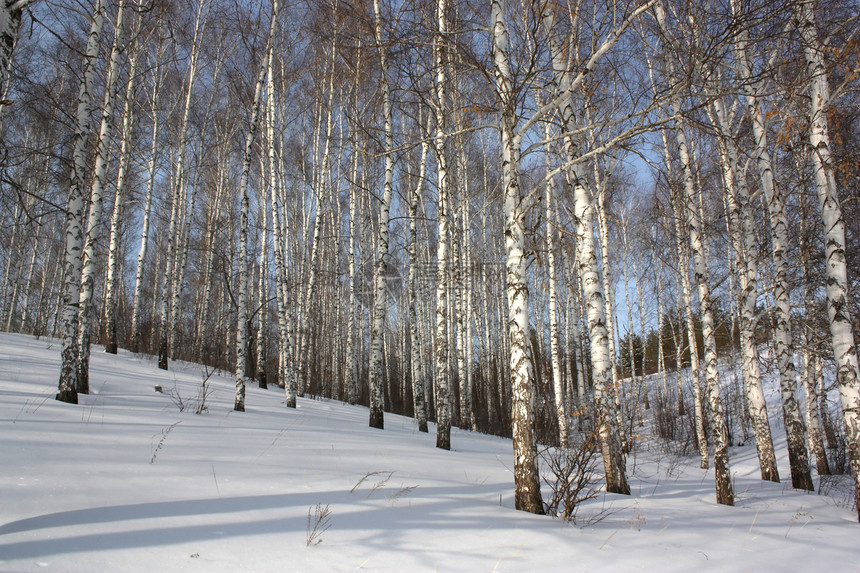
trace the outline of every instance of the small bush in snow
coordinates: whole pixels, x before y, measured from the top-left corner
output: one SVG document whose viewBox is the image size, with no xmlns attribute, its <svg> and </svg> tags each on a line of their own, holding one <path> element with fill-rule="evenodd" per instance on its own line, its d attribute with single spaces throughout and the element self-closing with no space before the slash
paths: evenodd
<svg viewBox="0 0 860 573">
<path fill-rule="evenodd" d="M 596 473 L 597 466 L 600 459 L 595 434 L 573 434 L 571 438 L 571 445 L 567 448 L 547 448 L 540 453 L 542 472 L 542 479 L 551 492 L 550 500 L 545 503 L 545 510 L 547 514 L 575 523 L 578 509 L 582 502 L 598 497 L 600 493 L 600 481 Z"/>
</svg>

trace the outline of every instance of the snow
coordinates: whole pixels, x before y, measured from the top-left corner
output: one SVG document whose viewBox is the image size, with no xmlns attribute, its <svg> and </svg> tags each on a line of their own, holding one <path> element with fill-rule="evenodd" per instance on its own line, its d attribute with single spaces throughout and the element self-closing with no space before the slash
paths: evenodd
<svg viewBox="0 0 860 573">
<path fill-rule="evenodd" d="M 151 358 L 123 352 L 113 357 L 94 347 L 91 362 L 91 393 L 74 406 L 54 401 L 59 370 L 59 345 L 55 341 L 0 333 L 0 571 L 500 571 L 860 571 L 859 527 L 854 513 L 827 496 L 791 491 L 783 431 L 774 423 L 782 485 L 760 481 L 754 445 L 731 450 L 737 506 L 718 506 L 714 500 L 713 473 L 697 468 L 697 460 L 645 451 L 627 459 L 632 496 L 606 494 L 586 503 L 579 515 L 584 519 L 608 510 L 603 520 L 585 528 L 513 510 L 512 446 L 509 440 L 452 429 L 451 452 L 435 449 L 435 427 L 423 435 L 412 420 L 386 413 L 385 430 L 367 428 L 368 409 L 325 400 L 299 399 L 297 410 L 285 408 L 283 391 L 248 388 L 245 413 L 232 412 L 233 379 L 215 373 L 208 379 L 207 413 L 194 414 L 204 373 L 202 366 L 173 362 L 169 372 L 159 371 Z M 331 512 L 309 544 L 308 520 L 318 506 Z M 180 412 L 177 395 L 189 406 Z"/>
</svg>

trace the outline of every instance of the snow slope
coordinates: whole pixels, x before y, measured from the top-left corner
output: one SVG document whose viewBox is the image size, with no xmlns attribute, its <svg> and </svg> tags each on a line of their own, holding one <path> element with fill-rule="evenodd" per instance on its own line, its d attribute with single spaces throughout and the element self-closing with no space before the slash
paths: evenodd
<svg viewBox="0 0 860 573">
<path fill-rule="evenodd" d="M 580 529 L 558 520 L 513 510 L 512 448 L 509 440 L 453 430 L 451 452 L 435 449 L 435 435 L 420 434 L 411 419 L 386 414 L 384 431 L 367 428 L 367 409 L 329 401 L 300 399 L 296 410 L 285 409 L 282 391 L 249 387 L 245 413 L 232 412 L 232 379 L 214 374 L 209 380 L 208 413 L 194 414 L 204 373 L 201 366 L 173 363 L 169 372 L 159 371 L 150 357 L 105 354 L 95 347 L 91 361 L 91 393 L 76 406 L 55 402 L 60 346 L 54 341 L 0 333 L 0 571 L 570 571 L 860 571 L 860 528 L 853 514 L 825 496 L 792 491 L 787 485 L 760 482 L 753 446 L 732 450 L 737 507 L 716 506 L 712 473 L 698 469 L 696 459 L 644 454 L 627 460 L 633 496 L 606 495 L 587 503 L 582 517 L 609 509 L 609 515 L 596 525 Z M 308 517 L 318 505 L 329 508 L 328 527 L 308 546 Z M 779 469 L 785 481 L 789 474 L 782 440 Z M 183 412 L 177 405 L 177 394 L 187 406 Z"/>
</svg>

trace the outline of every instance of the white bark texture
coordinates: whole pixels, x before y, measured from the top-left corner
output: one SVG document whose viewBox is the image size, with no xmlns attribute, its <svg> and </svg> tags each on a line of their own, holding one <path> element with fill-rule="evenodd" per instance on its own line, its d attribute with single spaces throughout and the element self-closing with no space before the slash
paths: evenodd
<svg viewBox="0 0 860 573">
<path fill-rule="evenodd" d="M 533 423 L 533 364 L 529 349 L 530 328 L 527 259 L 525 248 L 525 204 L 519 185 L 519 167 L 521 134 L 517 132 L 513 79 L 508 53 L 508 35 L 504 0 L 491 0 L 492 50 L 496 88 L 501 107 L 502 182 L 504 198 L 506 269 L 506 287 L 508 307 L 508 338 L 510 345 L 510 384 L 512 400 L 512 431 L 514 454 L 515 505 L 517 509 L 537 514 L 544 514 L 536 458 L 537 454 Z"/>
<path fill-rule="evenodd" d="M 380 429 L 384 427 L 384 409 L 383 346 L 385 319 L 388 301 L 386 283 L 389 252 L 390 212 L 393 191 L 394 161 L 393 117 L 391 88 L 389 80 L 388 48 L 382 40 L 383 24 L 380 0 L 374 0 L 374 31 L 380 66 L 383 108 L 384 136 L 384 175 L 377 234 L 377 250 L 374 268 L 373 307 L 371 326 L 369 376 L 370 403 L 369 426 Z"/>
<path fill-rule="evenodd" d="M 555 234 L 558 223 L 554 200 L 555 182 L 554 178 L 549 178 L 546 183 L 545 194 L 545 209 L 547 240 L 547 261 L 549 286 L 550 347 L 553 389 L 555 404 L 555 411 L 558 428 L 559 447 L 567 448 L 569 439 L 567 405 L 565 399 L 565 393 L 560 354 L 559 327 L 558 323 L 556 263 L 555 258 Z M 551 135 L 549 124 L 545 124 L 545 137 L 550 140 Z M 547 171 L 551 171 L 548 153 L 546 157 Z"/>
<path fill-rule="evenodd" d="M 278 325 L 278 380 L 285 390 L 285 400 L 287 407 L 296 408 L 295 386 L 290 381 L 294 379 L 292 371 L 293 367 L 289 360 L 290 356 L 289 350 L 292 346 L 291 333 L 288 323 L 287 312 L 288 306 L 287 281 L 284 248 L 284 227 L 279 207 L 278 193 L 279 181 L 277 171 L 275 140 L 275 98 L 273 75 L 273 58 L 269 58 L 267 76 L 267 107 L 266 122 L 267 148 L 269 167 L 269 186 L 273 232 L 273 248 L 275 264 L 275 278 Z"/>
<path fill-rule="evenodd" d="M 721 401 L 717 365 L 716 344 L 714 334 L 714 322 L 711 305 L 710 280 L 702 233 L 702 222 L 699 218 L 699 211 L 695 206 L 697 197 L 694 185 L 690 158 L 687 146 L 683 122 L 675 127 L 675 133 L 682 170 L 687 218 L 686 224 L 689 232 L 695 278 L 698 289 L 704 348 L 705 375 L 711 425 L 712 442 L 714 449 L 714 466 L 717 503 L 725 505 L 734 505 L 734 497 L 729 466 L 727 429 Z M 679 115 L 678 102 L 673 103 L 675 115 Z"/>
<path fill-rule="evenodd" d="M 426 171 L 426 164 L 429 147 L 429 140 L 425 137 L 422 142 L 417 178 L 410 202 L 409 217 L 409 292 L 408 297 L 409 331 L 411 343 L 411 352 L 410 359 L 414 417 L 418 423 L 419 431 L 428 433 L 427 415 L 425 399 L 425 378 L 422 360 L 422 347 L 419 329 L 418 294 L 417 223 L 418 209 L 421 199 Z"/>
<path fill-rule="evenodd" d="M 249 128 L 246 138 L 239 187 L 241 198 L 238 264 L 238 275 L 237 318 L 235 348 L 236 355 L 235 370 L 235 390 L 234 411 L 245 411 L 246 371 L 248 346 L 247 339 L 248 306 L 249 300 L 248 255 L 249 197 L 248 191 L 250 171 L 256 136 L 260 122 L 262 102 L 262 95 L 272 53 L 277 22 L 279 3 L 274 0 L 268 38 L 266 56 L 257 76 Z"/>
<path fill-rule="evenodd" d="M 122 118 L 122 127 L 120 153 L 120 164 L 118 169 L 115 198 L 111 220 L 109 249 L 108 250 L 107 279 L 105 290 L 105 327 L 106 333 L 105 352 L 117 354 L 117 323 L 116 310 L 118 274 L 120 263 L 118 259 L 118 253 L 124 214 L 125 193 L 129 167 L 132 135 L 132 127 L 134 123 L 134 114 L 136 75 L 138 58 L 136 53 L 130 54 L 129 72 Z"/>
<path fill-rule="evenodd" d="M 84 65 L 77 106 L 71 181 L 66 218 L 63 272 L 65 279 L 63 288 L 61 330 L 62 340 L 61 367 L 57 400 L 77 404 L 78 311 L 80 298 L 84 234 L 83 221 L 85 206 L 84 192 L 86 163 L 86 148 L 90 130 L 90 109 L 95 72 L 94 65 L 99 53 L 100 39 L 104 22 L 104 0 L 97 0 L 92 17 L 84 60 Z"/>
<path fill-rule="evenodd" d="M 595 50 L 582 70 L 574 76 L 569 68 L 556 27 L 552 6 L 548 5 L 541 18 L 548 38 L 553 67 L 553 82 L 557 95 L 553 101 L 557 106 L 565 134 L 563 141 L 570 179 L 574 187 L 574 205 L 579 269 L 591 354 L 595 409 L 594 425 L 597 431 L 606 476 L 607 492 L 629 494 L 619 421 L 614 402 L 613 371 L 604 297 L 601 291 L 594 238 L 592 198 L 585 186 L 586 179 L 581 167 L 577 162 L 579 151 L 573 134 L 577 132 L 572 93 L 575 88 L 591 70 L 598 58 L 612 47 L 630 22 L 629 17 Z M 642 12 L 637 9 L 630 18 Z"/>
<path fill-rule="evenodd" d="M 159 144 L 158 139 L 159 129 L 158 98 L 161 85 L 161 68 L 157 65 L 154 74 L 151 103 L 152 120 L 151 143 L 148 168 L 148 173 L 140 236 L 140 247 L 137 259 L 133 303 L 131 330 L 131 351 L 136 352 L 140 351 L 141 337 L 140 325 L 144 272 L 149 243 L 149 228 L 150 224 Z"/>
<path fill-rule="evenodd" d="M 809 139 L 825 239 L 826 281 L 827 307 L 834 358 L 849 459 L 855 482 L 855 503 L 860 521 L 860 379 L 857 351 L 852 329 L 852 319 L 848 302 L 848 272 L 845 255 L 845 226 L 838 198 L 838 191 L 830 153 L 830 138 L 827 112 L 830 101 L 829 84 L 824 59 L 824 47 L 816 31 L 812 1 L 802 1 L 796 12 L 810 82 Z"/>
<path fill-rule="evenodd" d="M 190 56 L 183 113 L 177 140 L 177 151 L 173 184 L 171 213 L 167 238 L 166 258 L 161 290 L 159 312 L 160 317 L 159 330 L 158 367 L 167 371 L 169 358 L 172 352 L 170 345 L 170 320 L 171 288 L 174 282 L 176 251 L 178 244 L 180 223 L 181 205 L 185 201 L 184 184 L 184 169 L 186 138 L 191 107 L 193 88 L 196 77 L 201 45 L 201 38 L 209 12 L 204 13 L 204 2 L 201 0 L 195 20 L 195 27 Z"/>
<path fill-rule="evenodd" d="M 793 356 L 789 275 L 789 264 L 786 251 L 789 245 L 787 217 L 785 211 L 785 199 L 782 188 L 776 184 L 771 159 L 768 148 L 765 120 L 760 93 L 759 80 L 755 79 L 751 61 L 748 54 L 748 32 L 742 28 L 735 39 L 735 53 L 756 147 L 755 151 L 761 185 L 766 197 L 770 224 L 774 275 L 775 323 L 775 350 L 780 376 L 782 403 L 788 446 L 793 488 L 813 490 L 804 436 L 805 430 L 798 403 L 795 396 L 797 377 Z M 750 403 L 750 415 L 758 447 L 763 479 L 779 481 L 773 450 L 772 440 L 768 443 L 764 438 L 770 434 L 767 424 L 767 415 L 762 398 L 761 405 Z M 736 17 L 741 15 L 738 1 L 734 0 L 731 4 Z"/>
<path fill-rule="evenodd" d="M 437 232 L 437 269 L 435 355 L 435 403 L 437 427 L 437 435 L 436 448 L 450 450 L 451 408 L 450 370 L 448 360 L 449 347 L 448 324 L 448 275 L 449 219 L 450 215 L 448 157 L 445 135 L 446 105 L 446 87 L 447 79 L 444 47 L 445 35 L 447 31 L 446 0 L 437 0 L 436 8 L 437 24 L 438 28 L 434 46 L 436 71 L 435 84 L 435 105 L 436 127 L 434 141 L 437 166 L 437 187 L 438 191 L 437 208 L 438 227 Z"/>
</svg>

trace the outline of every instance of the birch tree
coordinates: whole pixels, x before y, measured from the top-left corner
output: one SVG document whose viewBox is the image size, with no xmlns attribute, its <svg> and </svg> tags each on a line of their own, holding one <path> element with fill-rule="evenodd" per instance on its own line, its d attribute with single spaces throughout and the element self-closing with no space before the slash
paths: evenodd
<svg viewBox="0 0 860 573">
<path fill-rule="evenodd" d="M 0 5 L 0 125 L 7 106 L 12 103 L 7 98 L 9 90 L 10 69 L 24 10 L 36 0 L 1 0 Z"/>
<path fill-rule="evenodd" d="M 76 404 L 78 400 L 78 313 L 81 289 L 82 255 L 84 244 L 84 234 L 83 221 L 86 199 L 84 195 L 87 139 L 90 133 L 90 109 L 95 71 L 94 67 L 99 53 L 100 40 L 104 22 L 104 0 L 97 0 L 93 11 L 83 64 L 83 70 L 77 105 L 72 169 L 68 204 L 66 214 L 65 245 L 63 271 L 65 275 L 62 300 L 62 335 L 61 368 L 57 400 Z"/>
<path fill-rule="evenodd" d="M 388 46 L 383 40 L 383 22 L 380 0 L 373 0 L 374 18 L 373 26 L 380 67 L 382 93 L 384 145 L 384 176 L 377 233 L 377 248 L 373 282 L 373 308 L 371 324 L 369 376 L 370 400 L 369 426 L 383 430 L 384 424 L 384 405 L 382 369 L 383 363 L 383 338 L 388 301 L 386 283 L 389 253 L 389 226 L 394 169 L 393 107 L 391 89 L 389 81 Z"/>
<path fill-rule="evenodd" d="M 238 289 L 237 304 L 238 308 L 235 347 L 236 356 L 235 377 L 235 390 L 234 411 L 245 411 L 246 367 L 248 347 L 247 340 L 248 301 L 249 297 L 248 262 L 248 232 L 250 201 L 248 192 L 250 172 L 256 136 L 260 122 L 263 88 L 266 76 L 269 69 L 268 62 L 271 58 L 277 24 L 279 0 L 273 0 L 270 24 L 264 60 L 257 75 L 251 113 L 250 123 L 246 137 L 238 192 L 241 196 L 240 227 L 238 261 Z"/>
<path fill-rule="evenodd" d="M 684 202 L 682 204 L 692 257 L 695 280 L 698 288 L 699 310 L 702 325 L 703 341 L 705 353 L 705 375 L 714 452 L 714 464 L 717 504 L 734 505 L 734 497 L 729 467 L 727 426 L 722 408 L 717 366 L 717 358 L 708 263 L 705 248 L 700 212 L 696 205 L 698 197 L 696 192 L 692 161 L 685 131 L 685 123 L 681 118 L 681 106 L 677 93 L 672 99 L 672 107 L 673 115 L 679 118 L 673 130 L 681 169 Z M 668 35 L 663 7 L 659 3 L 654 6 L 655 16 L 664 38 Z M 669 75 L 674 75 L 670 66 Z"/>
<path fill-rule="evenodd" d="M 848 298 L 848 272 L 845 255 L 845 225 L 838 197 L 838 190 L 830 150 L 831 145 L 828 109 L 831 104 L 829 83 L 824 57 L 825 47 L 816 30 L 812 1 L 800 0 L 795 7 L 795 16 L 801 37 L 809 84 L 810 104 L 808 115 L 809 121 L 809 144 L 825 239 L 826 297 L 829 324 L 849 459 L 855 482 L 855 503 L 860 521 L 860 376 L 856 346 L 852 329 L 852 320 Z"/>
<path fill-rule="evenodd" d="M 437 31 L 434 39 L 435 81 L 435 127 L 434 146 L 437 168 L 437 211 L 438 225 L 437 229 L 436 310 L 435 357 L 435 404 L 437 428 L 436 448 L 450 450 L 451 411 L 452 407 L 449 355 L 448 315 L 449 309 L 448 289 L 449 225 L 450 210 L 448 160 L 445 132 L 446 109 L 447 61 L 445 45 L 448 22 L 446 13 L 448 0 L 436 0 Z"/>
<path fill-rule="evenodd" d="M 131 341 L 130 348 L 134 353 L 141 350 L 141 309 L 143 296 L 144 274 L 147 254 L 149 247 L 149 231 L 153 202 L 153 196 L 155 184 L 155 178 L 158 162 L 159 138 L 159 96 L 163 82 L 163 70 L 162 65 L 164 53 L 166 49 L 166 42 L 160 39 L 156 51 L 156 60 L 152 74 L 152 91 L 149 100 L 152 125 L 151 129 L 149 157 L 147 171 L 146 188 L 140 234 L 140 245 L 137 258 L 131 325 Z"/>
<path fill-rule="evenodd" d="M 508 336 L 510 344 L 510 384 L 512 396 L 512 429 L 514 456 L 515 505 L 517 509 L 538 514 L 544 513 L 536 461 L 536 444 L 533 425 L 533 366 L 529 348 L 529 298 L 525 236 L 525 218 L 527 203 L 522 195 L 519 184 L 519 168 L 522 134 L 517 128 L 516 97 L 509 53 L 506 7 L 506 0 L 491 0 L 491 22 L 493 70 L 496 92 L 501 107 L 500 127 L 502 154 L 502 184 L 504 197 L 506 270 L 506 287 L 508 307 Z"/>
<path fill-rule="evenodd" d="M 105 352 L 117 354 L 117 312 L 118 284 L 120 236 L 124 213 L 126 186 L 128 175 L 131 150 L 132 130 L 135 120 L 134 113 L 137 67 L 138 57 L 137 53 L 131 53 L 129 60 L 129 74 L 122 117 L 122 124 L 120 154 L 120 162 L 117 175 L 116 192 L 111 220 L 109 249 L 108 250 L 107 278 L 105 290 L 105 329 L 106 333 Z"/>
<path fill-rule="evenodd" d="M 541 109 L 556 108 L 561 119 L 565 165 L 573 190 L 579 277 L 581 284 L 591 355 L 592 378 L 594 386 L 595 422 L 606 475 L 607 492 L 629 494 L 618 416 L 615 408 L 612 383 L 612 366 L 610 358 L 610 334 L 607 329 L 607 317 L 598 269 L 594 232 L 594 209 L 591 196 L 586 186 L 587 181 L 576 135 L 580 131 L 574 110 L 573 93 L 580 86 L 602 57 L 616 45 L 624 32 L 652 3 L 648 2 L 632 11 L 613 27 L 605 39 L 594 47 L 588 55 L 573 66 L 574 55 L 566 55 L 556 26 L 554 6 L 546 4 L 540 17 L 548 40 L 552 67 L 552 81 L 556 96 Z"/>
<path fill-rule="evenodd" d="M 751 122 L 761 185 L 766 197 L 769 216 L 774 272 L 775 328 L 775 349 L 780 375 L 780 383 L 793 486 L 800 489 L 813 490 L 804 438 L 805 431 L 795 393 L 797 378 L 794 362 L 791 326 L 791 307 L 789 297 L 787 248 L 789 243 L 788 236 L 788 222 L 785 210 L 785 199 L 783 189 L 776 184 L 772 162 L 768 147 L 764 114 L 761 101 L 759 80 L 755 78 L 749 52 L 750 48 L 747 29 L 742 26 L 734 39 L 735 54 L 742 88 Z M 772 439 L 768 441 L 770 430 L 764 427 L 767 423 L 767 414 L 762 399 L 761 404 L 757 409 L 750 405 L 750 414 L 760 453 L 763 480 L 779 481 L 773 451 Z M 732 9 L 736 18 L 743 19 L 745 15 L 737 0 L 733 0 Z"/>
<path fill-rule="evenodd" d="M 159 325 L 158 367 L 167 371 L 169 358 L 172 350 L 170 346 L 171 287 L 174 283 L 175 266 L 181 204 L 185 202 L 185 194 L 183 189 L 189 115 L 191 112 L 193 88 L 197 74 L 203 34 L 211 7 L 209 0 L 200 0 L 197 9 L 185 88 L 184 107 L 177 137 L 177 150 L 174 169 L 170 220 L 167 236 L 167 246 L 165 254 L 165 267 L 162 282 L 159 311 L 160 318 Z"/>
</svg>

